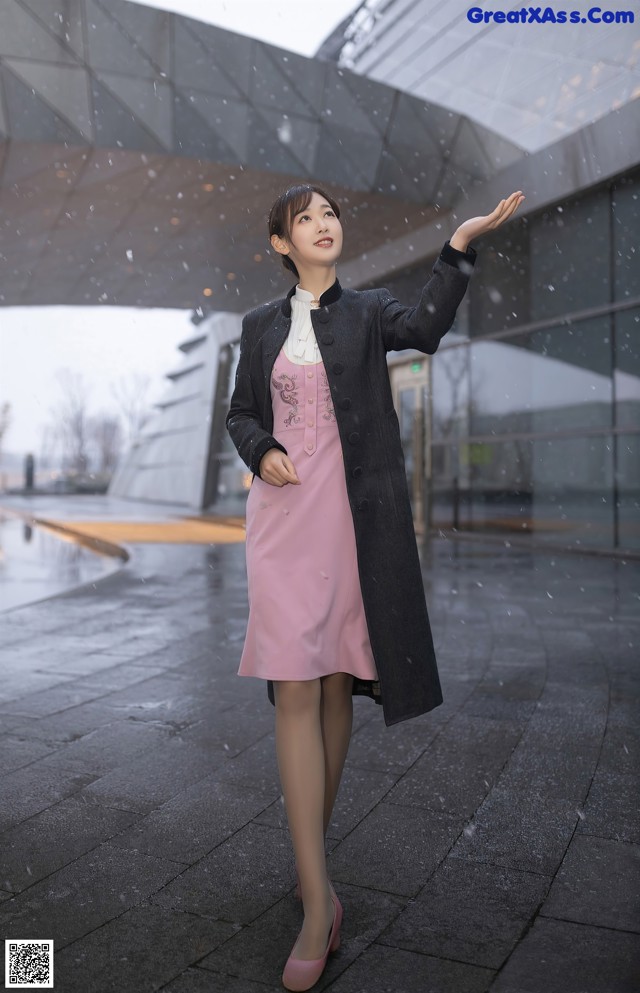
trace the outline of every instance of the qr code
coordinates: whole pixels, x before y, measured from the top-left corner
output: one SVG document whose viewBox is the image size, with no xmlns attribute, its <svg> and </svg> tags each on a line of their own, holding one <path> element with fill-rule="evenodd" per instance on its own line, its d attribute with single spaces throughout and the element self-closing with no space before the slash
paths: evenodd
<svg viewBox="0 0 640 993">
<path fill-rule="evenodd" d="M 6 989 L 15 988 L 53 988 L 53 939 L 5 939 L 5 985 Z"/>
</svg>

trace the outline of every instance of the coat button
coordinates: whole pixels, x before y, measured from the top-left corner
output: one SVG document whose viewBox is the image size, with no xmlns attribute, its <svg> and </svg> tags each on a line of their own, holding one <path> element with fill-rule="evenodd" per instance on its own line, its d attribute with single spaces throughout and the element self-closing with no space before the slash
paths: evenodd
<svg viewBox="0 0 640 993">
<path fill-rule="evenodd" d="M 325 308 L 323 308 L 319 310 L 318 309 L 317 314 L 318 320 L 323 323 L 327 323 L 329 321 L 330 317 L 328 310 Z"/>
<path fill-rule="evenodd" d="M 358 501 L 357 505 L 357 509 L 360 510 L 366 510 L 369 504 L 369 500 L 367 498 L 363 498 Z"/>
<path fill-rule="evenodd" d="M 362 473 L 362 467 L 358 466 L 357 466 L 353 468 L 352 472 L 352 476 L 357 477 L 359 477 Z"/>
<path fill-rule="evenodd" d="M 326 333 L 322 335 L 321 339 L 324 344 L 329 345 L 333 344 L 334 340 L 334 336 L 330 333 Z"/>
<path fill-rule="evenodd" d="M 344 398 L 344 399 L 340 401 L 340 407 L 343 409 L 348 409 L 351 407 L 351 403 L 352 403 L 350 398 Z"/>
<path fill-rule="evenodd" d="M 342 363 L 337 362 L 333 364 L 332 368 L 334 373 L 338 375 L 342 373 L 344 371 L 344 367 Z"/>
<path fill-rule="evenodd" d="M 354 445 L 358 443 L 360 439 L 360 436 L 358 432 L 351 432 L 348 437 L 349 442 Z"/>
</svg>

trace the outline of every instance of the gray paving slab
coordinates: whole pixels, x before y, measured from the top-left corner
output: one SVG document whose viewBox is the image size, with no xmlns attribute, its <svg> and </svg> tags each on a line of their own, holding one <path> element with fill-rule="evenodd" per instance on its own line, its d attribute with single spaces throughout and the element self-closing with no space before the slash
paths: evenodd
<svg viewBox="0 0 640 993">
<path fill-rule="evenodd" d="M 606 732 L 603 738 L 602 749 L 599 764 L 600 771 L 615 772 L 620 774 L 633 776 L 640 768 L 640 720 L 631 726 L 618 724 L 610 720 L 607 724 Z"/>
<path fill-rule="evenodd" d="M 494 981 L 488 988 L 491 993 L 597 993 L 636 993 L 640 985 L 640 936 L 628 932 L 538 917 Z"/>
<path fill-rule="evenodd" d="M 584 805 L 580 822 L 577 828 L 577 834 L 593 835 L 599 837 L 640 845 L 640 805 L 638 801 L 640 794 L 640 774 L 636 772 L 625 774 L 609 767 L 597 769 Z"/>
<path fill-rule="evenodd" d="M 552 877 L 456 858 L 447 858 L 440 865 L 420 894 L 408 904 L 378 940 L 384 944 L 498 970 L 508 958 L 546 897 Z"/>
<path fill-rule="evenodd" d="M 376 714 L 371 715 L 369 700 L 356 700 L 360 714 L 370 714 L 365 723 L 358 727 L 354 727 L 349 749 L 349 762 L 359 768 L 383 774 L 401 775 L 417 761 L 437 735 L 450 716 L 441 706 L 432 712 L 433 716 L 424 714 L 410 722 L 401 722 L 407 725 L 404 735 L 400 725 L 393 725 L 388 728 L 378 720 Z"/>
<path fill-rule="evenodd" d="M 461 832 L 465 820 L 459 815 L 441 813 L 409 805 L 399 805 L 382 800 L 327 859 L 329 875 L 333 878 L 412 897 L 418 893 Z"/>
<path fill-rule="evenodd" d="M 114 665 L 110 664 L 98 672 L 91 673 L 91 679 L 86 679 L 82 676 L 70 679 L 39 692 L 24 693 L 4 705 L 0 704 L 0 720 L 3 706 L 14 715 L 29 717 L 50 716 L 84 703 L 97 700 L 108 693 L 127 687 L 147 679 L 164 671 L 163 669 L 122 663 Z"/>
<path fill-rule="evenodd" d="M 273 801 L 273 790 L 262 794 L 256 788 L 246 789 L 231 783 L 222 783 L 210 776 L 200 780 L 163 804 L 111 839 L 113 845 L 192 865 L 253 820 L 259 823 L 259 816 Z"/>
<path fill-rule="evenodd" d="M 7 727 L 3 726 L 4 722 L 0 718 L 0 728 L 2 756 L 2 770 L 5 775 L 10 772 L 20 768 L 50 753 L 52 746 L 40 740 L 24 738 L 18 730 L 12 735 L 12 730 L 19 726 L 21 722 L 8 722 Z"/>
<path fill-rule="evenodd" d="M 541 710 L 532 715 L 523 734 L 503 770 L 500 779 L 500 788 L 518 792 L 530 791 L 552 799 L 570 798 L 582 805 L 587 794 L 600 758 L 604 725 L 592 719 L 586 727 L 578 720 L 558 717 Z"/>
<path fill-rule="evenodd" d="M 59 767 L 52 767 L 48 761 L 50 753 L 43 758 L 6 774 L 0 780 L 0 840 L 4 832 L 63 799 L 76 793 L 96 779 L 96 775 L 91 772 Z M 1 747 L 0 743 L 0 768 L 2 768 Z"/>
<path fill-rule="evenodd" d="M 503 721 L 480 717 L 468 716 L 464 713 L 453 717 L 431 745 L 389 792 L 387 799 L 395 804 L 411 804 L 442 812 L 461 814 L 466 819 L 471 817 L 497 780 L 522 736 L 522 725 L 515 721 Z"/>
<path fill-rule="evenodd" d="M 284 964 L 280 949 L 291 942 L 291 935 L 296 936 L 301 924 L 299 907 L 288 892 L 281 901 L 240 931 L 222 947 L 201 961 L 200 966 L 217 974 L 237 975 L 246 980 L 267 983 L 270 988 L 282 988 L 280 978 Z M 330 959 L 318 988 L 333 987 L 333 981 L 348 969 L 378 937 L 391 920 L 400 912 L 403 902 L 398 896 L 342 883 L 338 887 L 344 910 L 340 949 Z"/>
<path fill-rule="evenodd" d="M 226 974 L 216 974 L 200 968 L 188 968 L 174 980 L 162 987 L 164 993 L 265 993 L 265 990 L 277 990 L 282 991 L 283 987 L 279 981 L 270 986 L 262 982 L 255 982 Z"/>
<path fill-rule="evenodd" d="M 396 948 L 390 948 L 374 943 L 367 948 L 362 954 L 329 988 L 337 993 L 362 993 L 363 989 L 370 993 L 387 993 L 391 990 L 401 990 L 405 993 L 439 993 L 443 990 L 450 990 L 459 993 L 484 993 L 492 975 L 489 970 L 444 958 L 415 953 Z"/>
<path fill-rule="evenodd" d="M 532 792 L 503 788 L 498 784 L 482 803 L 458 840 L 452 852 L 453 856 L 549 875 L 556 872 L 581 816 L 574 800 L 568 799 L 552 799 Z"/>
<path fill-rule="evenodd" d="M 7 670 L 0 693 L 0 705 L 6 708 L 8 704 L 26 694 L 39 692 L 54 688 L 59 685 L 62 679 L 71 679 L 71 675 L 61 675 L 39 671 L 12 672 Z M 4 664 L 1 668 L 4 672 Z"/>
<path fill-rule="evenodd" d="M 37 882 L 50 876 L 100 845 L 104 841 L 115 843 L 119 834 L 137 820 L 139 815 L 128 811 L 86 803 L 76 794 L 62 800 L 3 833 L 0 884 L 4 889 L 17 893 L 30 888 Z"/>
<path fill-rule="evenodd" d="M 72 860 L 57 871 L 54 885 L 50 876 L 38 881 L 9 900 L 0 904 L 0 932 L 7 938 L 30 937 L 53 937 L 57 947 L 61 948 L 85 936 L 143 900 L 180 874 L 184 866 L 178 863 L 122 849 L 105 842 L 90 851 Z"/>
<path fill-rule="evenodd" d="M 160 804 L 182 792 L 187 787 L 208 775 L 215 762 L 223 762 L 225 757 L 220 753 L 214 757 L 209 749 L 196 742 L 187 744 L 177 736 L 158 744 L 155 748 L 128 760 L 86 785 L 82 792 L 85 801 L 132 811 L 147 813 L 157 808 Z"/>
<path fill-rule="evenodd" d="M 640 932 L 640 847 L 599 837 L 577 836 L 569 848 L 554 881 L 541 914 L 545 916 L 622 930 Z"/>
<path fill-rule="evenodd" d="M 129 990 L 151 990 L 166 989 L 166 985 L 225 941 L 235 930 L 233 924 L 148 905 L 131 908 L 90 933 L 81 942 L 77 941 L 63 948 L 55 958 L 55 987 L 67 993 L 84 993 L 87 989 L 100 990 L 104 993 L 122 993 Z"/>
<path fill-rule="evenodd" d="M 364 698 L 355 698 L 353 737 L 327 841 L 329 871 L 345 908 L 342 942 L 316 989 L 405 993 L 630 993 L 638 989 L 638 886 L 640 751 L 639 707 L 640 563 L 435 538 L 420 550 L 445 700 L 441 708 L 387 729 L 379 707 Z M 248 611 L 244 546 L 135 546 L 125 568 L 93 585 L 0 614 L 0 936 L 55 938 L 57 987 L 64 993 L 140 989 L 185 993 L 248 993 L 281 988 L 280 975 L 301 923 L 301 905 L 293 899 L 294 864 L 275 757 L 274 714 L 263 681 L 236 677 Z M 55 500 L 55 516 L 167 518 L 167 509 L 100 500 Z"/>
<path fill-rule="evenodd" d="M 290 890 L 295 875 L 288 833 L 249 822 L 154 895 L 151 901 L 159 905 L 243 924 L 253 921 Z"/>
<path fill-rule="evenodd" d="M 328 827 L 328 834 L 335 839 L 345 839 L 387 793 L 391 796 L 390 791 L 397 780 L 391 775 L 378 772 L 372 774 L 370 770 L 347 764 L 344 769 L 339 792 Z M 287 827 L 286 814 L 283 803 L 273 803 L 255 819 L 259 823 L 265 823 L 282 828 Z"/>
</svg>

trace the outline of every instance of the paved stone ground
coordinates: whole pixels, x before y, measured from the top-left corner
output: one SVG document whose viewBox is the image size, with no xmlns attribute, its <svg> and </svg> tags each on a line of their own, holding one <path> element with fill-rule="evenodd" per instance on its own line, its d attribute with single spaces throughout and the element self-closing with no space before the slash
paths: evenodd
<svg viewBox="0 0 640 993">
<path fill-rule="evenodd" d="M 380 707 L 367 698 L 354 698 L 354 733 L 328 839 L 329 871 L 345 909 L 341 946 L 315 988 L 345 993 L 634 993 L 640 989 L 640 819 L 639 815 L 640 563 L 435 539 L 421 553 L 446 703 L 429 714 L 386 729 Z M 90 587 L 0 615 L 0 936 L 55 939 L 55 988 L 63 993 L 258 993 L 281 989 L 280 974 L 301 925 L 301 906 L 293 899 L 294 863 L 279 789 L 273 730 L 274 713 L 263 681 L 236 677 L 247 613 L 244 545 L 190 546 L 137 545 L 126 568 Z"/>
</svg>

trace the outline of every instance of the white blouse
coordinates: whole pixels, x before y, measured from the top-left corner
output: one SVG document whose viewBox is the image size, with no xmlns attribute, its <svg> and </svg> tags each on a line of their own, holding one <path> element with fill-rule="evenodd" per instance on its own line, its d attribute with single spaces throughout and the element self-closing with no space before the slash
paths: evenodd
<svg viewBox="0 0 640 993">
<path fill-rule="evenodd" d="M 295 293 L 291 298 L 292 321 L 289 334 L 285 344 L 285 353 L 290 360 L 296 364 L 314 364 L 321 360 L 320 351 L 318 347 L 310 315 L 311 307 L 311 302 L 314 298 L 312 293 L 303 289 L 297 284 Z"/>
</svg>

